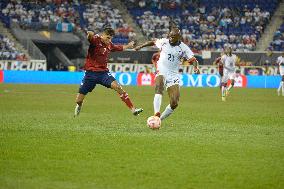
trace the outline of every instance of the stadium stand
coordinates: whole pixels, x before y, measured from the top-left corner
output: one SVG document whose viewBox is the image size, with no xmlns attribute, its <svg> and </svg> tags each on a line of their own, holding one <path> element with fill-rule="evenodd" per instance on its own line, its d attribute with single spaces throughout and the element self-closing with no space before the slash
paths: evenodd
<svg viewBox="0 0 284 189">
<path fill-rule="evenodd" d="M 107 25 L 116 29 L 117 33 L 113 40 L 114 44 L 125 44 L 136 35 L 131 28 L 126 24 L 121 17 L 119 10 L 112 7 L 111 1 L 94 1 L 90 3 L 85 2 L 81 3 L 77 1 L 51 1 L 47 0 L 42 2 L 34 1 L 9 1 L 5 0 L 0 4 L 1 8 L 0 18 L 4 22 L 8 28 L 11 22 L 16 22 L 24 29 L 31 29 L 36 30 L 47 29 L 68 32 L 72 32 L 74 28 L 81 30 L 92 30 L 96 32 L 100 32 L 102 27 Z"/>
<path fill-rule="evenodd" d="M 110 1 L 95 1 L 91 3 L 85 3 L 80 5 L 80 12 L 83 16 L 82 22 L 81 23 L 81 27 L 89 30 L 93 30 L 96 34 L 97 33 L 105 26 L 110 26 L 116 30 L 116 35 L 113 39 L 113 43 L 118 44 L 124 44 L 128 43 L 131 38 L 132 40 L 134 36 L 135 38 L 135 33 L 134 33 L 132 28 L 127 25 L 122 18 L 122 17 L 118 9 L 115 9 L 112 5 Z"/>
<path fill-rule="evenodd" d="M 124 2 L 129 11 L 133 16 L 143 32 L 149 39 L 160 37 L 165 37 L 171 22 L 175 23 L 182 28 L 183 39 L 193 50 L 197 51 L 206 49 L 211 50 L 216 50 L 220 51 L 224 46 L 229 44 L 237 51 L 251 51 L 255 50 L 256 41 L 257 41 L 271 17 L 279 2 L 279 0 L 272 0 L 268 3 L 264 0 L 243 0 L 239 1 L 229 0 L 202 0 L 198 1 L 194 0 L 170 0 L 162 1 L 158 0 L 154 1 L 146 0 L 128 0 Z"/>
<path fill-rule="evenodd" d="M 282 23 L 280 27 L 274 34 L 273 38 L 273 42 L 270 43 L 270 47 L 268 47 L 272 50 L 277 51 L 284 51 L 284 17 L 281 19 L 283 19 Z"/>
<path fill-rule="evenodd" d="M 27 51 L 23 47 L 10 32 L 0 21 L 0 60 L 26 60 L 30 58 L 30 57 Z"/>
<path fill-rule="evenodd" d="M 27 58 L 25 54 L 16 49 L 14 42 L 9 39 L 8 37 L 1 34 L 0 35 L 0 60 L 27 60 Z"/>
<path fill-rule="evenodd" d="M 170 25 L 173 23 L 179 26 L 182 30 L 183 41 L 190 46 L 193 51 L 198 52 L 201 50 L 214 50 L 221 51 L 223 47 L 230 44 L 237 51 L 242 52 L 255 50 L 257 41 L 270 20 L 280 0 L 271 0 L 269 4 L 264 0 L 242 0 L 238 1 L 230 0 L 156 0 L 152 1 L 148 0 L 123 0 L 123 2 L 145 36 L 149 39 L 161 37 L 166 37 Z M 0 5 L 1 9 L 0 14 L 0 18 L 8 28 L 12 22 L 18 23 L 23 29 L 42 30 L 42 29 L 55 30 L 59 32 L 68 32 L 84 30 L 92 30 L 97 33 L 106 25 L 116 28 L 117 34 L 113 39 L 114 44 L 125 44 L 135 38 L 135 33 L 132 28 L 128 26 L 122 18 L 121 11 L 114 7 L 113 2 L 100 0 L 92 1 L 62 0 L 28 1 L 26 0 L 1 0 Z M 275 34 L 274 41 L 270 44 L 274 50 L 279 50 L 283 49 L 283 25 Z"/>
<path fill-rule="evenodd" d="M 1 5 L 1 17 L 6 26 L 10 26 L 10 22 L 15 22 L 19 24 L 23 29 L 31 29 L 35 30 L 46 29 L 46 28 L 51 29 L 56 29 L 60 31 L 58 28 L 58 24 L 64 23 L 66 24 L 70 24 L 71 27 L 67 27 L 71 31 L 77 21 L 78 17 L 77 13 L 74 8 L 74 3 L 70 4 L 66 2 L 61 4 L 57 4 L 56 2 L 52 2 L 44 1 L 43 2 L 33 1 L 21 2 L 23 1 L 4 1 Z"/>
</svg>

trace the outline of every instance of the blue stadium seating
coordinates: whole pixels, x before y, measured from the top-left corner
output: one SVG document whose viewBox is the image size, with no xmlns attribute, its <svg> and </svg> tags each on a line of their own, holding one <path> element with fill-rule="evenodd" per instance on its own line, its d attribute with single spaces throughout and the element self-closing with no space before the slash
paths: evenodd
<svg viewBox="0 0 284 189">
<path fill-rule="evenodd" d="M 209 15 L 214 8 L 228 8 L 232 9 L 240 16 L 244 16 L 244 10 L 252 11 L 258 6 L 262 12 L 269 11 L 271 17 L 280 1 L 281 0 L 271 0 L 268 4 L 267 0 L 208 0 L 193 1 L 198 3 L 195 6 L 194 3 L 190 4 L 185 0 L 180 0 L 181 4 L 185 5 L 187 6 L 183 6 L 176 3 L 176 8 L 164 8 L 160 9 L 151 6 L 151 0 L 145 0 L 146 4 L 143 8 L 139 7 L 139 1 L 137 0 L 133 3 L 126 0 L 125 5 L 127 6 L 130 13 L 136 21 L 137 24 L 139 25 L 142 16 L 146 11 L 150 11 L 153 15 L 157 16 L 161 16 L 165 15 L 171 18 L 171 20 L 181 20 L 177 23 L 181 29 L 187 29 L 195 34 L 194 38 L 197 39 L 201 38 L 202 32 L 200 29 L 200 24 L 191 23 L 187 23 L 186 18 L 188 18 L 182 14 L 186 11 L 196 16 L 198 12 L 197 10 L 204 5 L 205 10 L 205 14 L 200 14 L 205 18 Z M 226 26 L 221 28 L 221 30 L 225 35 L 229 36 L 233 34 L 239 37 L 246 35 L 254 36 L 258 40 L 262 32 L 269 21 L 269 17 L 260 22 L 262 28 L 262 31 L 257 30 L 254 23 L 248 24 L 249 23 L 243 24 L 236 26 L 233 24 L 229 24 Z M 218 48 L 226 44 L 217 42 L 214 46 Z M 164 3 L 168 2 L 169 4 L 176 1 L 165 0 Z M 154 37 L 162 37 L 155 34 Z M 143 32 L 142 24 L 140 25 L 142 29 Z M 220 13 L 221 17 L 223 13 Z M 232 16 L 232 21 L 234 18 Z M 152 36 L 150 34 L 150 39 Z M 149 36 L 149 33 L 146 35 Z"/>
</svg>

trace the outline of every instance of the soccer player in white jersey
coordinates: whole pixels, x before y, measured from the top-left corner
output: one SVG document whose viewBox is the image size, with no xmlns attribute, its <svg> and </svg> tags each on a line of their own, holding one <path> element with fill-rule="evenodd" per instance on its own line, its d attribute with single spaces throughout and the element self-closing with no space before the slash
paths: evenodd
<svg viewBox="0 0 284 189">
<path fill-rule="evenodd" d="M 279 67 L 279 71 L 282 78 L 281 79 L 279 86 L 277 90 L 278 94 L 279 97 L 280 95 L 281 89 L 282 87 L 282 96 L 284 96 L 284 53 L 283 51 L 282 55 L 277 58 L 277 63 Z"/>
<path fill-rule="evenodd" d="M 235 73 L 236 72 L 237 56 L 234 54 L 232 54 L 232 46 L 231 48 L 230 46 L 225 48 L 225 53 L 221 58 L 221 62 L 223 65 L 223 76 L 221 80 L 221 86 L 222 101 L 226 101 L 226 97 L 229 93 L 231 89 L 232 89 L 234 85 Z M 227 89 L 227 84 L 228 80 L 230 80 L 230 84 L 228 88 Z"/>
<path fill-rule="evenodd" d="M 189 47 L 182 42 L 181 41 L 181 35 L 180 31 L 177 27 L 173 27 L 168 35 L 168 38 L 163 38 L 151 41 L 146 42 L 143 44 L 136 47 L 135 50 L 138 50 L 144 47 L 156 45 L 160 51 L 160 57 L 157 63 L 157 69 L 155 81 L 155 94 L 153 103 L 154 109 L 154 115 L 159 117 L 163 120 L 173 113 L 173 111 L 177 108 L 179 100 L 180 94 L 180 88 L 179 84 L 180 80 L 179 70 L 179 66 L 184 59 L 188 60 L 193 63 L 195 72 L 198 72 L 198 63 Z M 170 103 L 161 115 L 160 110 L 164 88 L 165 86 L 170 99 Z"/>
</svg>

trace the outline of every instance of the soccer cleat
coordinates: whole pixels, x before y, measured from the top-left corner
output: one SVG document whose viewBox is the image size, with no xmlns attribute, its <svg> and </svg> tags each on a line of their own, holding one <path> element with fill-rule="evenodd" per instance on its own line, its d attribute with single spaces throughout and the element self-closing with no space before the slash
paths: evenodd
<svg viewBox="0 0 284 189">
<path fill-rule="evenodd" d="M 133 115 L 136 116 L 140 114 L 142 111 L 143 113 L 143 109 L 141 108 L 135 108 L 134 112 L 133 110 Z"/>
<path fill-rule="evenodd" d="M 226 97 L 222 97 L 222 101 L 225 102 L 226 102 Z"/>
<path fill-rule="evenodd" d="M 74 117 L 79 116 L 81 110 L 81 106 L 80 106 L 77 104 L 75 108 Z"/>
</svg>

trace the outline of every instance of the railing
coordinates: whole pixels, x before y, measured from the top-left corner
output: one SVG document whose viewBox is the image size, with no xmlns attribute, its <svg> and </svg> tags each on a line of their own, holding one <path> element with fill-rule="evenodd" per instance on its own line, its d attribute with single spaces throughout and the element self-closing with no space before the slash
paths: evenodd
<svg viewBox="0 0 284 189">
<path fill-rule="evenodd" d="M 29 54 L 32 58 L 33 59 L 42 60 L 46 60 L 46 58 L 45 56 L 40 50 L 32 41 L 33 40 L 22 38 L 22 37 L 17 35 L 15 31 L 19 27 L 18 23 L 14 22 L 11 22 L 11 31 L 15 37 L 19 40 L 24 47 L 26 49 L 27 49 Z"/>
<path fill-rule="evenodd" d="M 46 60 L 46 57 L 45 56 L 40 50 L 32 41 L 33 40 L 27 39 L 20 39 L 20 41 L 24 47 L 28 50 L 29 54 L 33 59 L 42 60 Z"/>
</svg>

